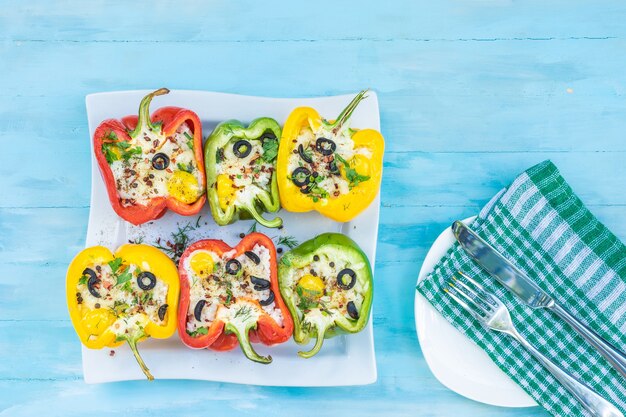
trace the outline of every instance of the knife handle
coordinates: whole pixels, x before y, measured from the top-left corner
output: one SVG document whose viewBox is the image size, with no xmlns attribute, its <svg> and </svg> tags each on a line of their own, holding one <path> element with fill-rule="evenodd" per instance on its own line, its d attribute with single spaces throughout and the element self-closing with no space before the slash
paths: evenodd
<svg viewBox="0 0 626 417">
<path fill-rule="evenodd" d="M 618 349 L 578 319 L 558 303 L 555 303 L 549 307 L 552 311 L 565 321 L 579 334 L 586 340 L 624 377 L 626 377 L 626 354 Z"/>
</svg>

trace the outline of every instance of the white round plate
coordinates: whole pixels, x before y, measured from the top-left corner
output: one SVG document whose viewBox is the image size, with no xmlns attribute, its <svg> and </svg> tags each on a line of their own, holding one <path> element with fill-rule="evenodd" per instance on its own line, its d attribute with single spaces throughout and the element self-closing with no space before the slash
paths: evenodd
<svg viewBox="0 0 626 417">
<path fill-rule="evenodd" d="M 415 299 L 415 315 L 417 334 L 425 360 L 435 376 L 442 384 L 459 394 L 473 400 L 492 405 L 507 407 L 530 407 L 538 404 L 492 362 L 488 355 L 463 334 L 457 330 L 416 290 Z M 419 274 L 418 283 L 426 277 L 454 243 L 454 237 L 450 228 L 446 228 L 436 240 L 427 254 Z M 475 216 L 463 221 L 467 223 L 474 221 Z"/>
</svg>

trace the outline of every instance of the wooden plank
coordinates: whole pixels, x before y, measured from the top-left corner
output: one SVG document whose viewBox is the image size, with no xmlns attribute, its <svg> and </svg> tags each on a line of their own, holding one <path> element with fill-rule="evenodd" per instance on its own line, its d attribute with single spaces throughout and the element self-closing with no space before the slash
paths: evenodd
<svg viewBox="0 0 626 417">
<path fill-rule="evenodd" d="M 154 416 L 191 416 L 202 415 L 287 416 L 302 415 L 310 412 L 321 417 L 357 415 L 367 417 L 391 414 L 436 417 L 463 416 L 488 417 L 545 417 L 547 413 L 539 408 L 513 409 L 487 406 L 462 398 L 444 387 L 432 378 L 414 378 L 382 378 L 378 384 L 365 387 L 311 389 L 301 388 L 268 388 L 240 385 L 211 383 L 199 381 L 155 381 L 151 383 L 140 381 L 129 383 L 98 385 L 86 385 L 81 381 L 0 381 L 0 388 L 4 394 L 0 401 L 0 406 L 10 417 L 30 417 L 34 415 L 62 415 L 67 417 L 102 416 L 126 416 L 130 413 Z M 398 386 L 395 390 L 385 389 L 391 385 Z"/>
<path fill-rule="evenodd" d="M 505 38 L 524 40 L 562 38 L 603 37 L 623 35 L 626 15 L 619 3 L 607 1 L 593 2 L 558 0 L 550 2 L 535 0 L 524 2 L 485 0 L 478 2 L 461 2 L 450 0 L 428 3 L 407 1 L 363 3 L 355 0 L 342 2 L 321 0 L 302 9 L 277 0 L 246 3 L 245 7 L 222 1 L 192 1 L 181 3 L 174 0 L 163 1 L 149 6 L 142 2 L 130 4 L 121 0 L 97 3 L 87 7 L 79 1 L 66 1 L 52 4 L 42 0 L 3 7 L 0 19 L 4 34 L 2 39 L 52 40 L 71 40 L 77 42 L 91 40 L 121 43 L 144 41 L 207 42 L 223 41 L 252 43 L 285 41 L 304 42 L 331 39 L 379 39 L 389 41 L 396 39 L 413 39 L 422 41 L 479 39 L 489 41 Z"/>
</svg>

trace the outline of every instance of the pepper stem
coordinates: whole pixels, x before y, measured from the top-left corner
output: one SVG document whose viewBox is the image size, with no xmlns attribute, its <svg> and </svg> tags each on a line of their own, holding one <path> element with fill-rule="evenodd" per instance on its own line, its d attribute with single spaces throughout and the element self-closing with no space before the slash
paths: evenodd
<svg viewBox="0 0 626 417">
<path fill-rule="evenodd" d="M 275 228 L 281 226 L 283 222 L 281 217 L 275 217 L 274 219 L 270 220 L 265 219 L 258 211 L 255 206 L 253 202 L 245 206 L 245 208 L 256 221 L 263 226 L 269 228 Z"/>
<path fill-rule="evenodd" d="M 153 98 L 162 95 L 167 94 L 171 91 L 166 88 L 161 88 L 147 95 L 141 100 L 139 108 L 137 125 L 133 131 L 128 134 L 133 138 L 140 134 L 141 131 L 145 129 L 150 130 L 156 130 L 161 124 L 152 124 L 150 116 L 150 104 Z"/>
<path fill-rule="evenodd" d="M 249 339 L 249 330 L 256 327 L 258 318 L 258 314 L 254 314 L 252 311 L 252 307 L 248 305 L 243 305 L 237 310 L 234 315 L 225 325 L 224 329 L 226 333 L 235 334 L 238 340 L 242 350 L 245 356 L 252 361 L 264 364 L 268 364 L 272 362 L 272 357 L 268 355 L 267 357 L 262 356 L 257 353 L 252 346 Z"/>
<path fill-rule="evenodd" d="M 141 357 L 138 351 L 137 346 L 137 339 L 133 338 L 131 339 L 127 339 L 127 342 L 131 349 L 135 358 L 143 372 L 146 376 L 148 380 L 154 380 L 154 378 L 150 372 L 149 369 Z"/>
<path fill-rule="evenodd" d="M 320 317 L 314 317 L 310 322 L 311 327 L 315 328 L 316 332 L 316 340 L 315 344 L 311 350 L 305 352 L 301 351 L 298 352 L 298 355 L 303 358 L 310 358 L 317 354 L 320 350 L 323 344 L 325 338 L 325 334 L 328 329 L 333 325 L 334 321 L 331 316 L 323 320 L 320 312 Z"/>
<path fill-rule="evenodd" d="M 363 99 L 367 98 L 366 94 L 369 89 L 365 89 L 358 93 L 350 103 L 344 109 L 333 123 L 331 125 L 333 134 L 335 134 L 340 130 L 344 123 L 348 121 L 352 114 L 359 104 Z"/>
</svg>

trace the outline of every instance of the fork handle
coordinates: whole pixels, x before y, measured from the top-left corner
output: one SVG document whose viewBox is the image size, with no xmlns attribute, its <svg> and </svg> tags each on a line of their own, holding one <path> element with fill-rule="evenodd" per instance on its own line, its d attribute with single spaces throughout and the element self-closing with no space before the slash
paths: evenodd
<svg viewBox="0 0 626 417">
<path fill-rule="evenodd" d="M 583 407 L 593 415 L 599 417 L 623 417 L 623 415 L 614 405 L 610 403 L 588 386 L 579 380 L 568 372 L 557 365 L 545 356 L 534 347 L 514 329 L 507 333 L 512 336 L 523 346 L 581 403 Z"/>
<path fill-rule="evenodd" d="M 548 308 L 565 321 L 579 334 L 593 346 L 622 376 L 626 377 L 626 355 L 582 322 L 559 304 L 555 303 Z"/>
</svg>

